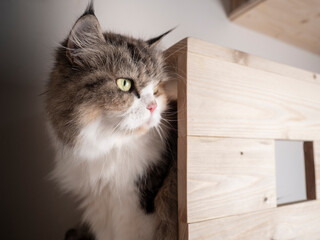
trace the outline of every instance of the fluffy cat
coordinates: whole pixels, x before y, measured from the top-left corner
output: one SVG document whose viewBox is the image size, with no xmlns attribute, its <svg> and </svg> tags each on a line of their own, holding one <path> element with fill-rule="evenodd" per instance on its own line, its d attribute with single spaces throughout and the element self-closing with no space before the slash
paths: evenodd
<svg viewBox="0 0 320 240">
<path fill-rule="evenodd" d="M 53 176 L 63 190 L 72 193 L 79 201 L 83 214 L 83 222 L 87 223 L 92 234 L 84 231 L 88 239 L 107 240 L 128 240 L 177 239 L 177 204 L 176 181 L 176 139 L 175 102 L 167 95 L 166 84 L 169 80 L 166 71 L 162 52 L 157 49 L 157 44 L 168 32 L 149 41 L 145 41 L 109 32 L 103 33 L 90 3 L 85 12 L 75 23 L 68 37 L 56 51 L 56 61 L 47 86 L 46 105 L 49 127 L 56 150 L 56 158 Z M 79 230 L 68 231 L 67 239 L 85 239 Z"/>
</svg>

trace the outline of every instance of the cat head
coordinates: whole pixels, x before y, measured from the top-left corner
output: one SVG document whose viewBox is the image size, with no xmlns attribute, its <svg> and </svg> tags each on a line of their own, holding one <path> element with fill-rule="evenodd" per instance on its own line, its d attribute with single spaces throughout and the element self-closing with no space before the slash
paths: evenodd
<svg viewBox="0 0 320 240">
<path fill-rule="evenodd" d="M 124 136 L 140 135 L 159 125 L 161 116 L 167 105 L 167 97 L 163 86 L 168 79 L 167 73 L 165 72 L 164 61 L 162 53 L 157 47 L 158 42 L 170 31 L 147 41 L 109 32 L 103 33 L 94 12 L 91 4 L 80 18 L 75 23 L 68 37 L 56 51 L 56 62 L 50 77 L 47 88 L 46 108 L 48 113 L 49 121 L 56 136 L 66 144 L 74 144 L 82 131 L 99 122 L 98 131 L 91 134 L 99 134 L 104 132 Z"/>
</svg>

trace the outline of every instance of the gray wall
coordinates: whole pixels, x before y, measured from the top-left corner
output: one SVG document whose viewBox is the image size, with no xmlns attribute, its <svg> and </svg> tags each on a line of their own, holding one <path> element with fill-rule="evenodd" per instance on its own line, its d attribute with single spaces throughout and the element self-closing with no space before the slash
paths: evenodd
<svg viewBox="0 0 320 240">
<path fill-rule="evenodd" d="M 52 55 L 54 47 L 65 37 L 76 19 L 85 9 L 87 0 L 1 0 L 0 7 L 1 36 L 0 40 L 1 56 L 0 60 L 1 76 L 1 119 L 1 160 L 0 173 L 1 187 L 0 191 L 1 207 L 1 239 L 40 239 L 62 239 L 65 230 L 76 222 L 78 218 L 77 210 L 70 196 L 61 194 L 52 182 L 48 181 L 48 173 L 52 167 L 53 155 L 45 129 L 42 99 L 39 95 L 43 90 L 53 59 Z M 130 34 L 136 37 L 148 38 L 159 34 L 175 26 L 179 27 L 163 41 L 163 48 L 168 47 L 184 37 L 191 36 L 224 46 L 237 49 L 280 62 L 316 72 L 320 72 L 320 56 L 318 56 L 233 24 L 227 19 L 222 1 L 218 0 L 163 0 L 159 1 L 151 0 L 123 1 L 96 0 L 96 14 L 99 19 L 104 30 L 112 30 L 117 32 Z"/>
</svg>

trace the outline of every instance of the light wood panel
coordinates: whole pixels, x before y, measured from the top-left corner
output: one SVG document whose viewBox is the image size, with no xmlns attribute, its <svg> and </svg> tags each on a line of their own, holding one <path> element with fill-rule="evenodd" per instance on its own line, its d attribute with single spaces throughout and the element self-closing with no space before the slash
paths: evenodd
<svg viewBox="0 0 320 240">
<path fill-rule="evenodd" d="M 188 223 L 255 211 L 269 208 L 276 207 L 276 189 L 275 152 L 274 141 L 262 140 L 218 138 L 200 137 L 187 137 L 187 195 Z"/>
<path fill-rule="evenodd" d="M 230 19 L 236 23 L 257 31 L 261 32 L 278 39 L 305 49 L 320 55 L 320 1 L 316 0 L 269 0 L 261 1 L 255 0 L 257 1 L 249 1 L 250 8 L 245 6 L 233 11 L 230 16 Z M 259 3 L 251 7 L 252 2 Z"/>
<path fill-rule="evenodd" d="M 253 8 L 258 4 L 266 0 L 229 0 L 231 1 L 230 10 L 230 19 L 234 19 L 240 16 Z"/>
<path fill-rule="evenodd" d="M 320 73 L 314 73 L 301 69 L 279 63 L 256 56 L 240 51 L 216 45 L 208 42 L 193 38 L 188 38 L 179 42 L 173 49 L 183 49 L 188 50 L 188 52 L 194 53 L 210 57 L 219 60 L 235 63 L 252 68 L 259 69 L 265 71 L 275 73 L 284 76 L 311 82 L 317 81 L 320 82 Z"/>
<path fill-rule="evenodd" d="M 189 224 L 189 232 L 188 239 L 197 240 L 209 239 L 218 240 L 299 240 L 315 240 L 320 239 L 320 203 L 317 199 L 316 201 L 312 201 L 294 204 L 248 214 L 241 215 L 223 218 L 197 223 Z"/>
<path fill-rule="evenodd" d="M 283 139 L 294 140 L 320 140 L 320 82 L 316 80 L 312 81 L 297 79 L 259 70 L 201 55 L 188 52 L 187 75 L 187 135 L 200 136 L 211 136 L 257 138 Z"/>
<path fill-rule="evenodd" d="M 165 52 L 165 56 L 169 67 L 176 73 L 171 76 L 178 81 L 178 126 L 179 130 L 178 147 L 178 170 L 179 240 L 207 239 L 240 240 L 252 239 L 263 240 L 306 239 L 315 240 L 319 234 L 320 203 L 318 200 L 285 206 L 276 207 L 274 139 L 279 139 L 313 141 L 313 151 L 311 142 L 306 144 L 306 173 L 315 172 L 307 178 L 308 198 L 319 198 L 320 186 L 320 75 L 276 63 L 238 51 L 217 46 L 195 39 L 189 38 L 183 40 Z M 312 155 L 316 166 L 312 165 Z M 311 183 L 315 180 L 316 184 Z"/>
</svg>

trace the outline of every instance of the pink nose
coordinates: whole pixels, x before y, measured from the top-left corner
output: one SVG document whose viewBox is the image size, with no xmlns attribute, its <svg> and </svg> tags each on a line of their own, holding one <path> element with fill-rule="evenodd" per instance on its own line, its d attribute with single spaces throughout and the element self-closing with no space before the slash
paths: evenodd
<svg viewBox="0 0 320 240">
<path fill-rule="evenodd" d="M 155 102 L 153 102 L 151 103 L 147 106 L 148 111 L 149 110 L 152 114 L 153 112 L 157 107 L 157 103 Z"/>
</svg>

